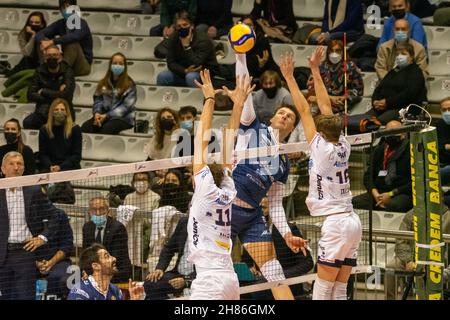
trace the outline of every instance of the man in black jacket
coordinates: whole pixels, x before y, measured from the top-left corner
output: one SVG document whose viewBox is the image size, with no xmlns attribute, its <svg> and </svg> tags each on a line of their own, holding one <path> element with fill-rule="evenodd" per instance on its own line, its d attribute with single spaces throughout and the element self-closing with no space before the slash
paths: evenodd
<svg viewBox="0 0 450 320">
<path fill-rule="evenodd" d="M 373 160 L 373 165 L 364 173 L 364 184 L 368 192 L 353 198 L 353 208 L 369 210 L 370 206 L 370 197 L 373 197 L 373 208 L 379 210 L 398 212 L 406 212 L 412 208 L 412 191 L 409 142 L 405 134 L 401 134 L 387 137 L 375 148 Z M 392 120 L 386 126 L 387 129 L 393 129 L 401 126 L 400 121 Z M 370 170 L 371 168 L 374 180 L 370 181 Z"/>
<path fill-rule="evenodd" d="M 98 243 L 104 245 L 110 254 L 117 259 L 117 267 L 118 271 L 114 276 L 112 280 L 113 283 L 128 282 L 129 278 L 131 278 L 132 268 L 128 248 L 128 235 L 125 226 L 120 222 L 109 216 L 109 207 L 106 199 L 102 197 L 95 197 L 90 200 L 89 205 L 89 212 L 91 219 L 91 221 L 85 223 L 83 227 L 83 241 L 82 243 L 83 249 L 90 247 L 94 243 Z"/>
<path fill-rule="evenodd" d="M 193 22 L 186 11 L 179 14 L 176 20 L 176 31 L 171 35 L 167 57 L 167 65 L 169 70 L 163 71 L 157 75 L 157 85 L 162 86 L 181 86 L 196 87 L 194 80 L 200 81 L 199 71 L 205 68 L 209 69 L 213 77 L 219 74 L 219 68 L 213 44 L 206 34 L 195 30 Z"/>
<path fill-rule="evenodd" d="M 69 102 L 73 121 L 75 120 L 72 102 L 75 88 L 75 80 L 73 72 L 71 68 L 63 59 L 60 51 L 57 46 L 53 45 L 46 49 L 45 54 L 45 62 L 37 69 L 28 91 L 28 100 L 31 102 L 36 102 L 36 107 L 34 112 L 26 117 L 23 122 L 23 128 L 38 130 L 47 122 L 49 108 L 54 99 L 61 98 Z"/>
<path fill-rule="evenodd" d="M 156 300 L 169 299 L 168 294 L 181 294 L 184 288 L 188 286 L 188 282 L 193 280 L 195 276 L 193 265 L 187 262 L 187 229 L 188 217 L 181 217 L 173 234 L 166 245 L 163 248 L 160 254 L 158 263 L 154 271 L 148 275 L 144 283 L 144 287 L 146 295 L 146 299 L 151 300 Z M 173 257 L 178 252 L 177 260 L 174 268 L 166 272 L 166 270 L 170 263 Z"/>
<path fill-rule="evenodd" d="M 88 75 L 91 70 L 91 66 L 93 59 L 93 41 L 90 29 L 87 23 L 84 19 L 80 18 L 76 0 L 59 0 L 59 9 L 64 19 L 57 20 L 36 34 L 36 43 L 40 45 L 41 50 L 45 50 L 52 45 L 61 45 L 64 53 L 64 60 L 71 66 L 74 71 L 75 76 L 81 76 Z"/>
<path fill-rule="evenodd" d="M 18 299 L 23 300 L 31 300 L 35 298 L 36 267 L 35 260 L 35 250 L 47 243 L 53 241 L 57 228 L 57 222 L 55 217 L 56 209 L 43 193 L 40 185 L 25 187 L 0 189 L 0 300 Z M 2 160 L 2 171 L 6 178 L 22 176 L 24 169 L 24 160 L 20 153 L 13 151 L 6 154 Z"/>
</svg>

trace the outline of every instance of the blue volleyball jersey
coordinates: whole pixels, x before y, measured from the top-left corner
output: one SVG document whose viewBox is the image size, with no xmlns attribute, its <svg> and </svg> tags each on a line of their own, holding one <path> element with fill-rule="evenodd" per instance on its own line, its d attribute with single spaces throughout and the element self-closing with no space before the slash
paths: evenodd
<svg viewBox="0 0 450 320">
<path fill-rule="evenodd" d="M 233 177 L 238 198 L 249 204 L 255 208 L 259 206 L 261 201 L 266 195 L 272 185 L 273 182 L 287 183 L 290 165 L 289 160 L 286 155 L 273 155 L 275 156 L 262 157 L 247 159 L 242 159 L 235 167 L 233 171 Z M 277 143 L 272 131 L 273 129 L 261 123 L 256 119 L 248 126 L 241 124 L 237 142 L 236 146 L 236 150 L 242 150 L 276 145 Z"/>
<path fill-rule="evenodd" d="M 89 278 L 80 282 L 79 288 L 75 287 L 71 290 L 68 296 L 67 300 L 123 300 L 123 296 L 120 289 L 116 286 L 110 283 L 106 296 L 101 293 L 97 288 L 97 284 L 92 276 L 89 276 Z"/>
</svg>

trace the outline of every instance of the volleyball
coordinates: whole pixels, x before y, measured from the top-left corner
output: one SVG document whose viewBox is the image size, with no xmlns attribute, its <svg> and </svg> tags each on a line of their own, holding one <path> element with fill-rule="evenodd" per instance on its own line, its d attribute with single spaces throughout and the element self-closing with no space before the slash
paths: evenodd
<svg viewBox="0 0 450 320">
<path fill-rule="evenodd" d="M 254 47 L 256 39 L 255 33 L 251 27 L 243 23 L 239 23 L 232 27 L 229 32 L 228 36 L 229 42 L 234 51 L 238 53 L 245 53 L 249 51 Z"/>
</svg>

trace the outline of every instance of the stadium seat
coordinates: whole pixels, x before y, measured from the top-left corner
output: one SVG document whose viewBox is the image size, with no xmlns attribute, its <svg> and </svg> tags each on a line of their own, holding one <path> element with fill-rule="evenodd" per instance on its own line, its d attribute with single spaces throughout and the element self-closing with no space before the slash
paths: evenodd
<svg viewBox="0 0 450 320">
<path fill-rule="evenodd" d="M 92 108 L 85 108 L 75 107 L 74 109 L 76 116 L 76 124 L 77 124 L 81 127 L 84 122 L 88 120 L 93 116 L 92 112 Z"/>
<path fill-rule="evenodd" d="M 21 1 L 15 0 L 2 0 L 2 4 L 5 5 L 12 6 L 16 6 L 37 7 L 41 8 L 46 7 L 46 8 L 50 7 L 55 8 L 57 7 L 57 2 L 53 2 L 45 0 L 19 0 Z"/>
<path fill-rule="evenodd" d="M 233 15 L 240 16 L 249 15 L 251 12 L 253 8 L 253 1 L 245 0 L 233 0 L 231 11 Z"/>
<path fill-rule="evenodd" d="M 23 56 L 20 54 L 0 54 L 0 61 L 7 61 L 10 63 L 11 67 L 13 67 L 19 63 Z"/>
<path fill-rule="evenodd" d="M 73 104 L 77 106 L 87 106 L 92 107 L 93 105 L 93 97 L 96 89 L 97 83 L 91 82 L 83 82 L 77 81 L 76 83 L 73 100 Z"/>
<path fill-rule="evenodd" d="M 114 11 L 114 10 L 121 11 L 140 11 L 141 9 L 140 0 L 128 0 L 125 2 L 122 0 L 98 0 L 94 1 L 90 0 L 78 0 L 78 4 L 82 9 L 94 9 L 103 10 L 108 9 Z"/>
<path fill-rule="evenodd" d="M 299 45 L 277 44 L 271 44 L 273 57 L 276 63 L 278 63 L 282 54 L 283 56 L 286 52 L 290 52 L 294 54 L 295 64 L 296 67 L 304 66 L 302 67 L 308 67 L 308 59 L 316 48 L 316 46 L 308 45 Z"/>
<path fill-rule="evenodd" d="M 139 110 L 157 111 L 163 107 L 170 107 L 177 110 L 182 106 L 190 105 L 196 107 L 198 111 L 201 111 L 203 106 L 203 96 L 200 90 L 192 88 L 168 87 L 144 86 L 138 86 L 138 97 L 137 106 Z"/>
<path fill-rule="evenodd" d="M 379 225 L 374 224 L 374 228 L 393 230 L 399 230 L 400 226 L 401 223 L 405 215 L 405 213 L 396 212 L 374 211 L 373 210 L 373 214 L 374 220 L 377 216 L 376 220 L 379 221 Z"/>
<path fill-rule="evenodd" d="M 14 31 L 0 30 L 0 46 L 2 53 L 20 53 L 20 48 L 17 39 L 19 33 L 18 31 Z"/>
<path fill-rule="evenodd" d="M 132 61 L 128 60 L 128 72 L 135 82 L 139 84 L 152 85 L 156 85 L 157 75 L 168 68 L 166 62 L 148 61 Z"/>
<path fill-rule="evenodd" d="M 27 115 L 28 115 L 34 112 L 35 108 L 35 104 L 18 104 L 0 103 L 0 126 L 3 126 L 4 122 L 8 120 L 8 119 L 15 118 L 19 120 L 21 124 L 23 120 Z"/>
<path fill-rule="evenodd" d="M 295 17 L 300 18 L 322 19 L 323 18 L 325 1 L 309 0 L 296 0 L 294 1 L 293 2 L 293 9 Z"/>
<path fill-rule="evenodd" d="M 27 16 L 26 14 L 23 14 L 23 11 L 27 11 L 32 12 L 29 10 L 24 9 L 8 8 L 0 8 L 0 30 L 20 30 L 25 25 Z"/>
<path fill-rule="evenodd" d="M 99 82 L 105 75 L 109 66 L 109 59 L 94 59 L 92 65 L 90 74 L 86 76 L 76 78 L 78 79 L 76 80 L 80 80 L 84 82 Z"/>
<path fill-rule="evenodd" d="M 83 159 L 117 162 L 136 162 L 145 161 L 147 157 L 143 150 L 145 145 L 149 140 L 148 138 L 126 137 L 110 135 L 90 134 L 83 134 Z"/>
<path fill-rule="evenodd" d="M 439 102 L 443 99 L 449 96 L 450 96 L 450 75 L 445 76 L 427 77 L 428 89 L 428 101 L 433 102 Z"/>
<path fill-rule="evenodd" d="M 24 144 L 28 145 L 32 150 L 37 151 L 39 150 L 39 130 L 29 130 L 23 129 L 22 132 L 22 136 Z"/>
<path fill-rule="evenodd" d="M 424 26 L 426 33 L 427 38 L 428 46 L 429 49 L 438 50 L 450 50 L 450 27 L 440 27 L 428 26 Z"/>
<path fill-rule="evenodd" d="M 121 36 L 109 36 L 93 35 L 93 48 L 96 58 L 110 58 L 114 53 L 121 52 L 129 59 L 138 60 L 157 60 L 154 54 L 154 47 L 161 42 L 162 38 L 158 37 L 143 37 Z"/>
<path fill-rule="evenodd" d="M 450 49 L 448 50 L 430 50 L 429 53 L 429 64 L 428 68 L 430 75 L 435 76 L 440 76 L 449 75 L 450 73 Z"/>
<path fill-rule="evenodd" d="M 365 32 L 365 33 L 379 38 L 381 37 L 383 30 L 383 25 L 381 24 L 379 29 L 369 28 L 367 24 L 367 23 L 364 24 Z"/>
<path fill-rule="evenodd" d="M 348 113 L 350 115 L 363 114 L 370 110 L 372 107 L 372 102 L 370 97 L 364 97 L 359 103 L 352 107 L 350 109 Z"/>
<path fill-rule="evenodd" d="M 380 242 L 372 244 L 373 252 L 374 265 L 379 266 L 377 267 L 385 268 L 393 259 L 395 255 L 394 253 L 395 251 L 395 244 L 393 243 Z"/>
<path fill-rule="evenodd" d="M 378 78 L 376 73 L 374 72 L 365 72 L 361 75 L 363 75 L 364 87 L 364 97 L 371 97 L 378 83 Z"/>
</svg>

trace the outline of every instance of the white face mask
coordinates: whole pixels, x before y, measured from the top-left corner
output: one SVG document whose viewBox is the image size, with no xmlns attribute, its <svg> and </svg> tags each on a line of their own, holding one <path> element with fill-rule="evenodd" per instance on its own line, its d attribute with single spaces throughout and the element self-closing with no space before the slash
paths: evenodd
<svg viewBox="0 0 450 320">
<path fill-rule="evenodd" d="M 136 181 L 134 184 L 134 188 L 135 188 L 137 193 L 142 194 L 148 191 L 149 185 L 147 181 Z"/>
<path fill-rule="evenodd" d="M 332 64 L 336 64 L 340 62 L 342 58 L 342 55 L 338 53 L 334 52 L 332 53 L 330 53 L 328 57 L 329 57 L 329 59 Z"/>
</svg>

